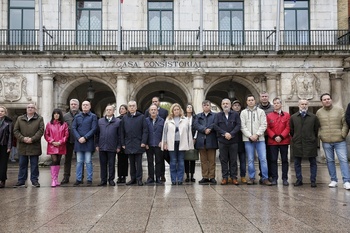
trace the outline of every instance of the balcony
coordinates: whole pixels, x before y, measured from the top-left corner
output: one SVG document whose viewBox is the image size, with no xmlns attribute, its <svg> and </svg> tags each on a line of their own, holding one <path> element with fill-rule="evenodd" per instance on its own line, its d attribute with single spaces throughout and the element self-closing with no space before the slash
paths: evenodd
<svg viewBox="0 0 350 233">
<path fill-rule="evenodd" d="M 278 51 L 280 52 L 317 51 L 350 53 L 350 34 L 348 30 L 315 30 L 299 31 L 281 30 L 279 36 L 279 40 L 276 40 L 276 31 L 266 30 L 223 31 L 213 30 L 203 30 L 202 34 L 199 30 L 177 30 L 161 31 L 139 30 L 121 30 L 121 36 L 117 30 L 44 30 L 42 41 L 40 39 L 39 30 L 14 30 L 0 29 L 0 50 L 8 52 L 23 51 L 50 51 L 54 52 L 75 51 L 104 51 L 139 52 L 174 51 L 194 52 L 198 51 L 202 52 L 261 52 L 265 53 Z M 121 46 L 118 46 L 119 41 Z"/>
</svg>

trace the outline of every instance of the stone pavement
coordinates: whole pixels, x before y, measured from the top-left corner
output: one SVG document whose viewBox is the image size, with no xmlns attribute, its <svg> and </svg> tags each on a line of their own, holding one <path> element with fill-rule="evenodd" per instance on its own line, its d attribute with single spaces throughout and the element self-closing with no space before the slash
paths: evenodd
<svg viewBox="0 0 350 233">
<path fill-rule="evenodd" d="M 329 178 L 327 168 L 324 164 L 319 164 L 317 182 L 318 188 L 311 188 L 308 179 L 309 174 L 308 161 L 303 163 L 304 186 L 297 187 L 291 186 L 283 187 L 280 180 L 278 186 L 269 187 L 260 185 L 249 186 L 245 185 L 233 186 L 187 184 L 182 186 L 172 186 L 168 180 L 164 186 L 135 186 L 97 187 L 99 174 L 98 160 L 94 159 L 94 179 L 92 187 L 72 187 L 74 176 L 70 184 L 64 187 L 50 188 L 50 167 L 40 168 L 40 178 L 41 188 L 32 187 L 27 181 L 28 188 L 11 188 L 16 183 L 18 164 L 10 164 L 6 189 L 0 189 L 1 206 L 0 217 L 0 232 L 48 232 L 52 233 L 75 232 L 211 232 L 350 232 L 350 192 L 343 189 L 341 181 L 338 188 L 328 189 Z M 294 166 L 290 166 L 290 182 L 295 182 Z M 199 165 L 197 165 L 195 177 L 197 181 L 201 178 Z M 144 181 L 147 177 L 147 168 L 144 162 Z M 219 181 L 221 167 L 217 165 L 217 177 Z M 338 168 L 338 177 L 340 173 Z"/>
</svg>

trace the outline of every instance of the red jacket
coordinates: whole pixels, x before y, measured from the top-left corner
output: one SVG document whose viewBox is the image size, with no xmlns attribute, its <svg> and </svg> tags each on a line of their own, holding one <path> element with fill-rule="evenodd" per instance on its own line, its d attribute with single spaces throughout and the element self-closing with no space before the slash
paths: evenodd
<svg viewBox="0 0 350 233">
<path fill-rule="evenodd" d="M 47 123 L 44 136 L 46 141 L 48 142 L 47 151 L 47 155 L 57 154 L 61 155 L 66 154 L 66 143 L 68 139 L 69 135 L 68 126 L 66 122 L 65 122 L 61 125 L 58 121 L 54 121 L 52 125 L 49 121 L 49 123 Z M 55 147 L 52 143 L 52 142 L 60 142 L 60 146 Z"/>
<path fill-rule="evenodd" d="M 286 112 L 281 111 L 281 114 L 280 114 L 276 112 L 272 112 L 267 115 L 267 129 L 268 141 L 268 145 L 289 145 L 290 143 L 290 114 Z M 282 137 L 282 141 L 278 143 L 274 139 L 278 136 Z"/>
</svg>

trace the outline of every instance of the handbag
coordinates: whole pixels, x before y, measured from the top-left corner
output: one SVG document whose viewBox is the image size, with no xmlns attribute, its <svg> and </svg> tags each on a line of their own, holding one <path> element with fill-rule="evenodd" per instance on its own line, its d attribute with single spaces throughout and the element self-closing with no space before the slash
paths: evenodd
<svg viewBox="0 0 350 233">
<path fill-rule="evenodd" d="M 199 158 L 199 151 L 195 149 L 191 149 L 187 151 L 185 151 L 184 161 L 185 160 L 198 160 Z"/>
</svg>

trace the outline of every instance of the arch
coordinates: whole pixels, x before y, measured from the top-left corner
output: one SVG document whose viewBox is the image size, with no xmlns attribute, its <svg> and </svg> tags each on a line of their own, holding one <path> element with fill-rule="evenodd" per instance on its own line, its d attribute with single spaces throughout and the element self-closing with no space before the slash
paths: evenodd
<svg viewBox="0 0 350 233">
<path fill-rule="evenodd" d="M 176 78 L 172 76 L 153 76 L 148 78 L 144 79 L 139 83 L 137 85 L 133 90 L 130 95 L 130 99 L 135 99 L 138 103 L 138 108 L 143 111 L 145 111 L 151 103 L 152 97 L 161 95 L 160 91 L 164 91 L 164 98 L 160 100 L 163 102 L 168 102 L 172 103 L 177 102 L 184 106 L 188 102 L 192 102 L 192 96 L 189 88 L 185 84 L 185 82 L 182 82 L 178 79 L 182 78 Z"/>
</svg>

